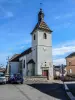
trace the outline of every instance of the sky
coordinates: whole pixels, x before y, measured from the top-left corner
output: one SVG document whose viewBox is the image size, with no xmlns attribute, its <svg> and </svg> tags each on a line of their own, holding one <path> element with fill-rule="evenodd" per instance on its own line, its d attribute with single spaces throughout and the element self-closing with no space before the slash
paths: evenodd
<svg viewBox="0 0 75 100">
<path fill-rule="evenodd" d="M 52 47 L 53 63 L 58 65 L 61 64 L 66 64 L 65 57 L 72 52 L 75 52 L 75 0 L 0 0 L 0 64 L 6 65 L 8 56 L 10 57 L 14 54 L 23 52 L 26 49 L 31 46 L 31 36 L 30 34 L 37 22 L 37 18 L 40 7 L 40 2 L 42 2 L 42 8 L 45 15 L 45 16 L 44 20 L 53 32 L 52 33 Z"/>
</svg>

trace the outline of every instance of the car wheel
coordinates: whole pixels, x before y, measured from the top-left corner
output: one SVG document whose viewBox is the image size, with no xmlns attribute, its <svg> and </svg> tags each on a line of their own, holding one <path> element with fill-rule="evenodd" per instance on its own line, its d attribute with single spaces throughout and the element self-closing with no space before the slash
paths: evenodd
<svg viewBox="0 0 75 100">
<path fill-rule="evenodd" d="M 3 82 L 3 84 L 6 84 L 6 82 Z"/>
<path fill-rule="evenodd" d="M 20 83 L 23 84 L 23 82 Z"/>
</svg>

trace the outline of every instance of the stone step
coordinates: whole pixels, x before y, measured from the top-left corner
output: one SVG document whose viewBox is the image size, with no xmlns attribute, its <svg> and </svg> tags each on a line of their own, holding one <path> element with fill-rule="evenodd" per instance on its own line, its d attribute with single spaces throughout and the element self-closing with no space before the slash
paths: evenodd
<svg viewBox="0 0 75 100">
<path fill-rule="evenodd" d="M 47 78 L 40 77 L 42 78 L 38 77 L 32 77 L 34 78 L 30 77 L 26 77 L 25 79 L 24 77 L 24 83 L 28 84 L 35 83 L 43 83 L 48 82 Z"/>
</svg>

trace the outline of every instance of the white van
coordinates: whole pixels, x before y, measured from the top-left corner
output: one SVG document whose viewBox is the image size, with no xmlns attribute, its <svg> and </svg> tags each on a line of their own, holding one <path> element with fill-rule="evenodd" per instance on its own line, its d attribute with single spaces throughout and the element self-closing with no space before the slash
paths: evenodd
<svg viewBox="0 0 75 100">
<path fill-rule="evenodd" d="M 6 78 L 4 74 L 5 73 L 0 72 L 0 83 L 6 84 Z"/>
</svg>

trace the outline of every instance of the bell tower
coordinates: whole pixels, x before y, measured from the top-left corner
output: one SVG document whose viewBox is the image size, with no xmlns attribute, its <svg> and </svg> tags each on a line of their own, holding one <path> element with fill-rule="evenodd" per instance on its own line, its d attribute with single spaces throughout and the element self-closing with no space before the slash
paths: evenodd
<svg viewBox="0 0 75 100">
<path fill-rule="evenodd" d="M 47 76 L 49 80 L 50 79 L 53 79 L 53 71 L 52 56 L 52 31 L 45 22 L 44 19 L 44 12 L 42 10 L 41 8 L 38 14 L 38 21 L 36 25 L 31 33 L 32 39 L 32 59 L 34 60 L 35 64 L 35 71 L 36 75 L 40 75 Z"/>
</svg>

